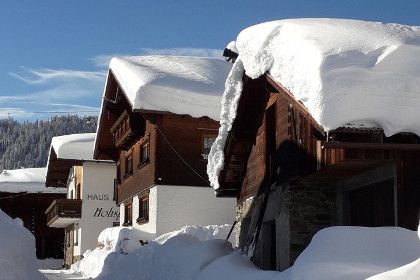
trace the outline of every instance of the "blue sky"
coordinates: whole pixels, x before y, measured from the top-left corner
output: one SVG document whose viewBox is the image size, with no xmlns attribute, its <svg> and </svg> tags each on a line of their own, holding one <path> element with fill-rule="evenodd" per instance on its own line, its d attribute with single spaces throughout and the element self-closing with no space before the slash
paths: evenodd
<svg viewBox="0 0 420 280">
<path fill-rule="evenodd" d="M 209 56 L 221 58 L 221 52 L 228 43 L 236 38 L 237 34 L 246 27 L 263 22 L 285 18 L 318 17 L 346 18 L 397 23 L 420 26 L 420 0 L 414 0 L 312 0 L 300 1 L 296 0 L 258 1 L 243 0 L 223 1 L 219 0 L 195 1 L 180 0 L 176 1 L 108 0 L 53 0 L 33 1 L 5 0 L 2 4 L 0 15 L 0 118 L 12 117 L 20 121 L 28 120 L 45 119 L 58 114 L 96 115 L 99 110 L 109 60 L 111 56 L 130 55 L 163 54 Z"/>
</svg>

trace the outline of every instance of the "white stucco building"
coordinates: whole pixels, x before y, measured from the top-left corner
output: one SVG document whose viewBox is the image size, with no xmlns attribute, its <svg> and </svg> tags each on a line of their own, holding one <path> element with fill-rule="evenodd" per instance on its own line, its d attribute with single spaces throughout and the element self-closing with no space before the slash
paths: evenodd
<svg viewBox="0 0 420 280">
<path fill-rule="evenodd" d="M 233 224 L 235 215 L 235 199 L 229 198 L 220 199 L 215 197 L 214 192 L 211 188 L 205 187 L 183 186 L 157 185 L 147 190 L 148 208 L 148 222 L 140 223 L 142 210 L 139 209 L 145 205 L 141 194 L 132 198 L 132 222 L 131 226 L 146 232 L 155 234 L 159 236 L 165 233 L 177 230 L 186 225 L 214 225 Z M 122 203 L 120 206 L 120 221 L 122 225 L 130 220 L 126 217 L 126 204 Z"/>
<path fill-rule="evenodd" d="M 179 229 L 186 225 L 218 225 L 234 223 L 236 198 L 217 198 L 209 183 L 206 172 L 207 154 L 218 132 L 221 101 L 226 78 L 232 66 L 226 61 L 209 58 L 168 56 L 139 56 L 137 57 L 118 57 L 111 60 L 100 113 L 94 153 L 94 158 L 104 160 L 114 160 L 116 164 L 115 194 L 117 203 L 120 207 L 122 225 L 129 226 L 158 235 Z"/>
<path fill-rule="evenodd" d="M 92 160 L 95 133 L 55 136 L 52 141 L 47 168 L 46 187 L 67 187 L 67 199 L 54 201 L 46 211 L 48 225 L 52 227 L 65 228 L 65 264 L 68 266 L 79 260 L 85 251 L 96 247 L 98 236 L 102 230 L 119 224 L 119 209 L 113 200 L 113 185 L 115 174 L 115 162 L 109 161 Z"/>
</svg>

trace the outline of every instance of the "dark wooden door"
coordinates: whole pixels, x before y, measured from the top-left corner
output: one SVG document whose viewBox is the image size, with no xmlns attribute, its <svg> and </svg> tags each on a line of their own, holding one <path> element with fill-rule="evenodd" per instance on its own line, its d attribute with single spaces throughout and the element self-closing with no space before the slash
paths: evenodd
<svg viewBox="0 0 420 280">
<path fill-rule="evenodd" d="M 394 184 L 393 180 L 387 180 L 378 183 L 359 188 L 349 191 L 348 195 L 349 203 L 349 224 L 352 226 L 368 226 L 372 227 L 381 226 L 395 226 L 394 205 Z"/>
</svg>

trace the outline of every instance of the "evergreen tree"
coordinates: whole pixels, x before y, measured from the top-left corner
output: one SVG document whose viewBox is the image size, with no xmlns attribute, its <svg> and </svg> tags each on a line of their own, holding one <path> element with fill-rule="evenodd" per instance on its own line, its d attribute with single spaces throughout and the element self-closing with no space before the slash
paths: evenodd
<svg viewBox="0 0 420 280">
<path fill-rule="evenodd" d="M 38 120 L 32 123 L 27 121 L 20 123 L 11 118 L 4 119 L 0 119 L 0 172 L 5 169 L 33 168 L 34 167 L 45 167 L 47 162 L 48 155 L 52 137 L 71 134 L 96 132 L 97 121 L 97 117 L 79 117 L 76 115 L 69 115 L 67 116 L 59 116 L 53 117 L 46 121 Z"/>
</svg>

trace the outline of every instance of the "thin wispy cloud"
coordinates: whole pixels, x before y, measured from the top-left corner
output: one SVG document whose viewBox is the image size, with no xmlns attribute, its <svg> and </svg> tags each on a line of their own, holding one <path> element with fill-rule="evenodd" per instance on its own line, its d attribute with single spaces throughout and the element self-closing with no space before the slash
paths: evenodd
<svg viewBox="0 0 420 280">
<path fill-rule="evenodd" d="M 93 61 L 96 67 L 101 68 L 106 68 L 106 70 L 109 66 L 109 63 L 112 58 L 115 57 L 126 56 L 128 55 L 120 54 L 113 54 L 109 55 L 99 55 L 89 59 L 89 60 Z"/>
<path fill-rule="evenodd" d="M 26 86 L 25 92 L 18 94 L 0 96 L 0 103 L 3 108 L 0 107 L 0 117 L 12 117 L 19 120 L 42 119 L 48 118 L 55 115 L 70 114 L 89 115 L 98 115 L 108 68 L 111 58 L 116 56 L 139 55 L 166 55 L 210 57 L 222 59 L 222 50 L 201 48 L 172 48 L 164 49 L 140 48 L 137 54 L 106 54 L 98 55 L 89 59 L 93 62 L 91 67 L 95 71 L 64 69 L 55 69 L 43 68 L 33 69 L 22 67 L 22 72 L 9 72 L 10 75 L 23 82 Z"/>
<path fill-rule="evenodd" d="M 33 117 L 35 115 L 32 113 L 28 112 L 23 109 L 19 108 L 0 108 L 0 118 L 6 118 L 13 117 L 14 119 L 18 119 L 27 120 Z"/>
<path fill-rule="evenodd" d="M 145 48 L 141 48 L 139 53 L 146 55 L 163 55 L 186 56 L 192 56 L 207 57 L 223 59 L 223 50 L 218 49 L 200 48 L 175 48 L 161 49 Z"/>
<path fill-rule="evenodd" d="M 76 101 L 80 101 L 84 99 L 98 98 L 100 100 L 102 92 L 103 86 L 103 80 L 99 83 L 95 83 L 73 84 L 63 84 L 43 90 L 31 92 L 31 93 L 9 96 L 0 96 L 0 103 L 18 103 L 39 102 L 47 100 L 51 102 L 69 103 L 70 104 Z"/>
<path fill-rule="evenodd" d="M 23 68 L 32 75 L 25 77 L 21 75 L 14 73 L 10 72 L 9 74 L 22 81 L 29 84 L 43 84 L 53 80 L 71 80 L 80 79 L 93 81 L 97 81 L 102 80 L 106 77 L 106 73 L 103 71 L 87 71 L 67 70 L 41 69 L 38 70 Z"/>
<path fill-rule="evenodd" d="M 218 49 L 202 48 L 167 48 L 163 49 L 145 48 L 140 48 L 138 54 L 118 54 L 104 55 L 106 54 L 96 56 L 89 59 L 94 62 L 95 66 L 101 68 L 108 68 L 110 60 L 114 57 L 126 56 L 135 55 L 164 55 L 185 56 L 189 56 L 208 57 L 220 59 L 223 59 L 223 50 Z"/>
<path fill-rule="evenodd" d="M 98 115 L 104 84 L 106 77 L 106 71 L 88 71 L 41 69 L 33 70 L 35 69 L 22 68 L 26 70 L 24 75 L 21 74 L 9 73 L 14 77 L 18 79 L 27 85 L 26 91 L 19 94 L 7 95 L 0 96 L 0 104 L 5 108 L 0 108 L 0 117 L 12 117 L 18 120 L 23 120 L 46 119 L 56 115 L 74 114 L 83 115 Z"/>
</svg>

